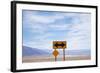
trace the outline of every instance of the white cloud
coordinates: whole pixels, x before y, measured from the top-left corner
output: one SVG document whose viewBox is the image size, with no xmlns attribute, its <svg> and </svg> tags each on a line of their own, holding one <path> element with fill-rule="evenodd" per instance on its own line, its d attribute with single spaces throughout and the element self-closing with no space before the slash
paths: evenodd
<svg viewBox="0 0 100 73">
<path fill-rule="evenodd" d="M 79 24 L 76 24 L 70 28 L 69 29 L 73 30 L 67 33 L 67 39 L 69 40 L 67 40 L 69 44 L 68 44 L 70 49 L 88 49 L 92 47 L 90 47 L 91 45 L 91 23 L 90 22 L 92 21 L 88 20 L 87 22 L 87 19 L 82 17 L 84 19 L 80 19 L 80 21 L 83 21 Z M 85 20 L 85 21 L 84 22 L 84 20 Z"/>
<path fill-rule="evenodd" d="M 58 24 L 60 25 L 54 24 L 52 24 L 48 26 L 50 29 L 57 30 L 67 30 L 69 28 L 70 24 Z M 69 26 L 68 27 L 68 25 L 69 25 Z"/>
<path fill-rule="evenodd" d="M 41 40 L 36 41 L 38 42 L 32 42 L 35 40 L 28 42 L 24 43 L 25 46 L 27 46 L 40 49 L 51 49 L 52 47 L 52 40 L 44 39 L 46 40 L 43 39 Z"/>
<path fill-rule="evenodd" d="M 50 39 L 47 37 L 54 36 L 56 35 L 56 33 L 49 33 L 46 31 L 51 30 L 66 30 L 66 34 L 65 32 L 66 35 L 60 37 L 58 40 L 66 40 L 68 43 L 68 49 L 86 49 L 90 48 L 90 40 L 91 26 L 90 15 L 86 14 L 80 14 L 72 13 L 68 13 L 64 14 L 66 13 L 59 14 L 59 13 L 52 16 L 47 16 L 37 15 L 34 13 L 31 14 L 33 15 L 28 15 L 28 20 L 26 21 L 30 24 L 28 25 L 29 27 L 26 26 L 26 28 L 30 28 L 31 30 L 30 29 L 31 34 L 37 33 L 41 35 L 31 38 L 32 40 L 28 42 L 25 42 L 24 45 L 29 45 L 27 46 L 43 49 L 49 49 L 47 48 L 51 49 L 52 47 L 52 41 L 54 41 L 54 39 Z M 67 24 L 68 23 L 64 24 L 66 23 L 61 24 L 57 25 L 59 24 L 54 24 L 52 23 L 59 19 L 63 19 L 65 17 L 70 17 L 74 18 L 73 23 Z M 69 31 L 67 33 L 67 30 L 71 30 Z M 56 37 L 55 39 L 57 39 Z"/>
<path fill-rule="evenodd" d="M 25 17 L 29 20 L 26 21 L 30 21 L 28 22 L 32 23 L 36 22 L 41 23 L 46 23 L 44 24 L 48 23 L 51 23 L 58 19 L 60 19 L 64 18 L 64 16 L 56 14 L 55 15 L 47 16 L 40 15 L 36 15 L 36 13 L 32 12 L 34 13 L 26 13 Z"/>
<path fill-rule="evenodd" d="M 64 13 L 60 12 L 56 13 L 57 12 L 50 12 L 55 14 L 53 15 L 47 15 L 49 16 L 41 15 L 37 15 L 39 14 L 35 12 L 37 11 L 30 12 L 32 11 L 27 12 L 29 11 L 26 11 L 25 18 L 29 19 L 27 21 L 31 22 L 32 23 L 36 22 L 41 23 L 46 23 L 44 24 L 48 23 L 46 24 L 51 23 L 52 23 L 59 19 L 62 19 L 66 17 L 77 17 L 77 15 L 80 15 L 76 13 Z"/>
</svg>

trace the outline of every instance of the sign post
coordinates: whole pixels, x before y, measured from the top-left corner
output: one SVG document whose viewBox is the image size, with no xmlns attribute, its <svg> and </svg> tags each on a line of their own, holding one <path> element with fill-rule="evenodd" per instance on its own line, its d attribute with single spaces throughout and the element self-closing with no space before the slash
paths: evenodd
<svg viewBox="0 0 100 73">
<path fill-rule="evenodd" d="M 57 57 L 59 53 L 56 49 L 53 51 L 53 55 L 55 56 L 55 61 L 57 61 Z"/>
<path fill-rule="evenodd" d="M 53 49 L 55 49 L 55 51 L 54 50 L 53 54 L 55 57 L 55 62 L 57 60 L 57 56 L 59 53 L 56 49 L 63 49 L 63 61 L 65 61 L 65 51 L 66 45 L 66 41 L 53 41 Z"/>
<path fill-rule="evenodd" d="M 63 49 L 63 61 L 65 61 L 65 49 Z"/>
</svg>

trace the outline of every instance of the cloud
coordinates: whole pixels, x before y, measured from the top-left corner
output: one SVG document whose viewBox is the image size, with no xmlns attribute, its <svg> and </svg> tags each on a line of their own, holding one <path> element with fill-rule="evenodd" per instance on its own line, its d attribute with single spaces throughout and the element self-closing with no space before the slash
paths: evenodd
<svg viewBox="0 0 100 73">
<path fill-rule="evenodd" d="M 23 30 L 25 33 L 29 33 L 32 34 L 28 36 L 30 36 L 30 38 L 26 36 L 22 36 L 24 37 L 24 41 L 23 44 L 31 47 L 46 49 L 51 49 L 52 47 L 52 42 L 55 40 L 66 40 L 68 43 L 68 49 L 89 49 L 91 44 L 90 45 L 91 35 L 91 21 L 90 17 L 91 15 L 87 13 L 76 13 L 72 12 L 74 13 L 69 12 L 63 13 L 65 12 L 50 12 L 42 11 L 44 12 L 40 11 L 30 11 L 28 12 L 27 10 L 23 12 Z"/>
<path fill-rule="evenodd" d="M 58 19 L 64 18 L 64 16 L 59 15 L 54 12 L 52 12 L 54 15 L 51 15 L 51 13 L 50 14 L 46 16 L 44 14 L 42 15 L 38 15 L 41 13 L 45 13 L 45 11 L 40 12 L 36 11 L 31 11 L 23 10 L 24 19 L 29 22 L 32 23 L 36 22 L 41 23 L 46 23 L 44 24 L 49 23 L 51 23 Z"/>
</svg>

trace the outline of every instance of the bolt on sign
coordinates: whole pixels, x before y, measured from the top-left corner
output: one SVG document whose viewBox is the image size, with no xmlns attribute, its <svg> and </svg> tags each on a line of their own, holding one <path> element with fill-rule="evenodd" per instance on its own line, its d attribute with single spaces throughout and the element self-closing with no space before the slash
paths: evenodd
<svg viewBox="0 0 100 73">
<path fill-rule="evenodd" d="M 66 41 L 53 41 L 53 49 L 63 49 L 67 48 L 66 43 Z"/>
</svg>

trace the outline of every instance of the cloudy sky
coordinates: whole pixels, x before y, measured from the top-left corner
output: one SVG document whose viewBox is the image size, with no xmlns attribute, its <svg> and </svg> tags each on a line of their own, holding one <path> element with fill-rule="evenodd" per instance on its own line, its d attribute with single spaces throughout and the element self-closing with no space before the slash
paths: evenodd
<svg viewBox="0 0 100 73">
<path fill-rule="evenodd" d="M 85 13 L 69 12 L 63 12 L 47 11 L 41 11 L 23 10 L 22 14 L 23 20 L 22 19 L 23 25 L 23 45 L 25 46 L 41 49 L 52 49 L 52 42 L 57 40 L 58 41 L 67 41 L 67 45 L 68 47 L 66 48 L 70 50 L 81 49 L 79 50 L 84 49 L 90 49 L 91 47 L 91 14 L 89 13 Z"/>
</svg>

